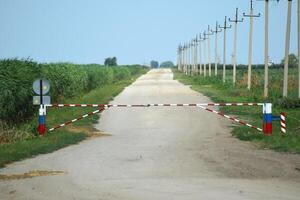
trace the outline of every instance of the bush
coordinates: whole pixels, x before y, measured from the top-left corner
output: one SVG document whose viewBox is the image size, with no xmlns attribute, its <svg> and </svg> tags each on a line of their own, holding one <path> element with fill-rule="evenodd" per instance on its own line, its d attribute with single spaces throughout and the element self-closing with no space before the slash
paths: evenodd
<svg viewBox="0 0 300 200">
<path fill-rule="evenodd" d="M 0 119 L 0 144 L 10 143 L 18 141 L 23 140 L 29 139 L 34 137 L 34 135 L 29 132 L 23 130 L 19 130 L 13 127 L 11 127 L 4 122 L 3 123 Z"/>
<path fill-rule="evenodd" d="M 275 103 L 279 106 L 283 108 L 289 109 L 292 108 L 299 108 L 300 106 L 300 100 L 298 99 L 283 98 L 281 99 L 277 99 L 279 100 Z"/>
<path fill-rule="evenodd" d="M 114 78 L 114 82 L 116 82 L 120 80 L 127 79 L 129 78 L 131 74 L 128 68 L 124 67 L 115 67 L 113 68 Z"/>
<path fill-rule="evenodd" d="M 108 84 L 112 83 L 114 78 L 114 74 L 113 69 L 105 67 L 94 66 L 92 67 L 81 67 L 87 72 L 88 78 L 88 90 L 91 90 L 96 88 L 97 87 Z"/>
</svg>

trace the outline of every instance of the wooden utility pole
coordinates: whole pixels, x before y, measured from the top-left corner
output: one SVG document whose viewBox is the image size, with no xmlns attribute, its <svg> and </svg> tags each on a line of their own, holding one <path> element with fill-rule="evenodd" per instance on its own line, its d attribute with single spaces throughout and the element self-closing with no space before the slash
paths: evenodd
<svg viewBox="0 0 300 200">
<path fill-rule="evenodd" d="M 253 12 L 253 0 L 250 0 L 250 14 L 246 15 L 244 12 L 243 15 L 245 17 L 249 17 L 250 19 L 250 23 L 249 38 L 249 42 L 248 59 L 248 74 L 247 89 L 250 90 L 251 88 L 251 81 L 252 61 L 252 49 L 253 41 L 252 43 L 253 37 L 253 17 L 260 17 L 260 12 L 258 15 L 254 15 Z"/>
<path fill-rule="evenodd" d="M 236 81 L 236 54 L 237 38 L 237 25 L 239 22 L 243 22 L 243 18 L 240 20 L 239 21 L 238 14 L 238 8 L 236 8 L 236 12 L 235 19 L 231 20 L 229 17 L 229 21 L 231 22 L 234 22 L 235 26 L 234 35 L 234 51 L 233 55 L 234 53 L 233 62 L 233 85 L 235 85 Z"/>
<path fill-rule="evenodd" d="M 215 35 L 215 76 L 217 76 L 218 64 L 218 33 L 222 31 L 222 29 L 219 29 L 219 26 L 217 21 L 216 24 L 216 28 L 217 29 L 213 30 L 213 32 Z"/>
<path fill-rule="evenodd" d="M 232 25 L 228 26 L 227 25 L 227 16 L 225 16 L 224 26 L 223 27 L 219 26 L 220 29 L 221 27 L 224 31 L 223 34 L 224 32 L 223 41 L 223 79 L 222 77 L 224 84 L 226 80 L 226 30 L 232 27 L 230 26 Z"/>
<path fill-rule="evenodd" d="M 298 8 L 297 10 L 299 11 L 297 13 L 298 17 L 298 98 L 300 98 L 300 0 L 298 0 L 297 4 Z"/>
<path fill-rule="evenodd" d="M 290 40 L 291 22 L 291 16 L 292 0 L 288 0 L 288 4 L 287 19 L 286 33 L 285 50 L 285 54 L 284 71 L 284 75 L 283 92 L 283 97 L 287 97 L 288 91 L 288 72 L 289 56 Z"/>
<path fill-rule="evenodd" d="M 207 40 L 206 36 L 206 32 L 204 31 L 203 35 L 204 35 L 203 39 L 204 43 L 203 47 L 204 46 L 203 52 L 204 51 L 203 61 L 204 65 L 203 64 L 204 69 L 203 67 L 204 77 L 206 77 L 206 40 Z"/>
<path fill-rule="evenodd" d="M 208 31 L 206 35 L 204 36 L 207 36 L 208 50 L 207 48 L 208 52 L 208 60 L 209 72 L 209 76 L 211 76 L 211 61 L 210 56 L 211 58 L 210 52 L 211 54 L 210 45 L 210 35 L 213 35 L 212 30 L 211 31 L 209 24 L 208 27 Z"/>
</svg>

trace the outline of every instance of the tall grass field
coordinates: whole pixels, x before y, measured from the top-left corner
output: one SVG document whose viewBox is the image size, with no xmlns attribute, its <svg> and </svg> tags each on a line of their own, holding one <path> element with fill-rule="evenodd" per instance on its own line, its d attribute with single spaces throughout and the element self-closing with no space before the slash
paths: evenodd
<svg viewBox="0 0 300 200">
<path fill-rule="evenodd" d="M 0 167 L 3 167 L 7 163 L 36 155 L 40 153 L 47 153 L 66 146 L 72 144 L 79 142 L 87 137 L 95 135 L 95 131 L 92 124 L 98 120 L 99 114 L 83 120 L 75 124 L 47 134 L 43 137 L 39 137 L 37 133 L 38 119 L 38 112 L 39 106 L 33 106 L 32 96 L 35 95 L 32 89 L 32 84 L 34 80 L 41 77 L 49 80 L 51 87 L 49 94 L 53 103 L 107 103 L 133 81 L 148 70 L 138 65 L 107 67 L 96 64 L 84 65 L 78 65 L 70 63 L 39 63 L 29 60 L 7 59 L 9 60 L 0 60 Z M 46 119 L 48 128 L 80 116 L 92 111 L 94 108 L 62 108 L 60 109 L 48 109 Z"/>
</svg>

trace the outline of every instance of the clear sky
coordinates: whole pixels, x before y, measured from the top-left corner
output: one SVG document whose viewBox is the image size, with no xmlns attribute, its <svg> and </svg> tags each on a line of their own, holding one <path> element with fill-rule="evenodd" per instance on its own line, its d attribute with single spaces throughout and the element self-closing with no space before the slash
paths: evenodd
<svg viewBox="0 0 300 200">
<path fill-rule="evenodd" d="M 65 61 L 77 63 L 103 63 L 106 57 L 116 56 L 120 64 L 136 64 L 148 63 L 153 59 L 159 62 L 169 60 L 176 61 L 176 50 L 179 43 L 190 40 L 195 34 L 203 31 L 209 25 L 214 25 L 217 19 L 222 24 L 225 15 L 233 17 L 235 13 L 235 8 L 239 7 L 241 12 L 248 12 L 249 6 L 249 0 L 0 0 L 0 58 L 10 58 L 14 57 L 23 58 L 29 57 L 40 62 L 56 62 Z M 284 55 L 285 33 L 287 9 L 287 0 L 282 0 L 278 3 L 270 1 L 270 59 L 276 62 L 280 61 Z M 254 1 L 255 12 L 262 12 L 262 17 L 254 20 L 254 42 L 253 63 L 263 63 L 264 7 L 264 2 Z M 249 20 L 247 17 L 244 22 L 238 26 L 238 40 L 237 63 L 247 63 Z M 297 53 L 297 8 L 297 1 L 293 0 L 291 52 Z M 230 61 L 233 47 L 233 28 L 228 33 L 228 39 L 227 60 Z M 219 57 L 222 58 L 222 42 L 223 38 L 222 33 L 219 38 Z M 214 55 L 214 39 L 211 43 L 212 59 Z"/>
</svg>

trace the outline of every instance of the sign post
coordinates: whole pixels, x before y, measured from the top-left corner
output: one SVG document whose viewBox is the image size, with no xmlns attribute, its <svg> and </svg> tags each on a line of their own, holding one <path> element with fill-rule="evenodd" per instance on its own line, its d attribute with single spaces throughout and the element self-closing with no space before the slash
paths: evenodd
<svg viewBox="0 0 300 200">
<path fill-rule="evenodd" d="M 45 134 L 46 130 L 46 108 L 45 104 L 50 104 L 50 97 L 48 96 L 43 96 L 48 93 L 50 89 L 50 85 L 48 80 L 44 79 L 38 79 L 34 81 L 33 85 L 33 89 L 35 93 L 39 95 L 40 96 L 33 96 L 33 104 L 36 105 L 40 105 L 39 112 L 39 125 L 37 129 L 39 133 L 40 136 L 42 136 Z"/>
</svg>

